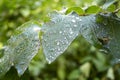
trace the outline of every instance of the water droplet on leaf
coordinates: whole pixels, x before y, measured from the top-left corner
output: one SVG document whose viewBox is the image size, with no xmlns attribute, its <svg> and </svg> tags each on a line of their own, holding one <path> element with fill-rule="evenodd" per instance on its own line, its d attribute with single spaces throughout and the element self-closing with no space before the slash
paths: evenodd
<svg viewBox="0 0 120 80">
<path fill-rule="evenodd" d="M 57 41 L 57 45 L 60 45 L 59 41 L 58 43 Z"/>
<path fill-rule="evenodd" d="M 51 22 L 48 23 L 43 25 L 42 27 L 44 27 L 44 30 L 47 32 L 43 33 L 42 46 L 43 44 L 43 50 L 46 57 L 46 59 L 48 62 L 49 63 L 50 63 L 56 59 L 57 57 L 63 53 L 74 39 L 75 39 L 79 32 L 79 29 L 77 28 L 80 24 L 79 25 L 77 19 L 79 18 L 78 15 L 68 15 L 58 14 L 58 13 L 53 16 L 55 17 L 51 17 L 52 19 L 51 18 Z M 57 22 L 51 25 L 52 21 L 53 20 Z M 56 31 L 56 33 L 50 34 L 49 33 L 53 31 Z M 43 40 L 46 39 L 46 42 Z M 53 49 L 55 50 L 50 50 Z M 46 31 L 45 29 L 46 27 Z M 51 57 L 52 55 L 52 59 Z"/>
<path fill-rule="evenodd" d="M 75 27 L 77 27 L 76 23 L 74 26 Z"/>
<path fill-rule="evenodd" d="M 78 20 L 81 21 L 83 20 L 79 18 Z"/>
<path fill-rule="evenodd" d="M 76 22 L 73 18 L 72 21 L 74 24 Z"/>
<path fill-rule="evenodd" d="M 63 31 L 59 31 L 60 35 L 62 32 Z"/>
<path fill-rule="evenodd" d="M 79 18 L 80 17 L 76 17 L 77 21 Z"/>
<path fill-rule="evenodd" d="M 74 33 L 71 27 L 69 31 L 71 35 L 72 34 Z"/>
</svg>

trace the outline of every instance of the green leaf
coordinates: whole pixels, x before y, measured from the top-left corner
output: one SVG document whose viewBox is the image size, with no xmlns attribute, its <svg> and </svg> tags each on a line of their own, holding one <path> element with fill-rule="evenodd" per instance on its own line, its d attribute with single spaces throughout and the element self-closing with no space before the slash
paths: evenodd
<svg viewBox="0 0 120 80">
<path fill-rule="evenodd" d="M 4 74 L 9 70 L 11 66 L 15 66 L 15 67 L 17 70 L 19 75 L 22 75 L 27 68 L 31 60 L 36 54 L 37 53 L 40 46 L 39 35 L 40 28 L 38 23 L 37 25 L 37 22 L 33 21 L 29 21 L 31 22 L 28 22 L 24 24 L 18 28 L 17 29 L 15 33 L 15 35 L 11 36 L 12 37 L 8 40 L 8 44 L 5 48 L 5 50 L 3 54 L 4 54 L 2 58 L 0 58 L 0 75 L 1 77 L 3 73 Z"/>
<path fill-rule="evenodd" d="M 90 74 L 91 65 L 90 62 L 88 62 L 84 63 L 84 64 L 80 66 L 80 71 L 84 76 L 88 78 Z"/>
<path fill-rule="evenodd" d="M 14 36 L 12 36 L 8 42 L 8 43 L 11 48 L 12 51 L 13 49 L 13 55 L 14 59 L 13 63 L 18 72 L 19 75 L 22 75 L 27 68 L 31 60 L 36 54 L 37 53 L 40 46 L 39 35 L 40 28 L 38 24 L 35 23 L 37 22 L 29 21 L 31 22 L 27 22 L 27 23 L 22 25 L 22 26 L 17 29 L 18 33 L 19 31 L 23 31 L 19 34 Z"/>
<path fill-rule="evenodd" d="M 98 43 L 98 41 L 92 29 L 94 28 L 92 27 L 97 25 L 94 25 L 95 19 L 93 15 L 87 16 L 78 16 L 77 14 L 73 13 L 66 15 L 59 14 L 55 12 L 51 14 L 51 22 L 47 23 L 42 26 L 43 36 L 42 42 L 43 50 L 45 54 L 46 58 L 46 60 L 50 63 L 55 60 L 58 56 L 64 52 L 71 43 L 78 35 L 79 33 L 83 35 L 86 39 L 87 40 L 91 43 L 94 44 Z"/>
<path fill-rule="evenodd" d="M 112 12 L 114 12 L 116 8 L 115 5 L 110 5 L 107 9 L 107 11 Z"/>
<path fill-rule="evenodd" d="M 42 27 L 43 33 L 43 37 L 42 42 L 43 50 L 45 54 L 46 58 L 46 60 L 50 63 L 56 59 L 56 57 L 57 57 L 64 52 L 74 39 L 75 39 L 79 32 L 79 29 L 78 29 L 80 25 L 81 24 L 78 24 L 81 20 L 77 14 L 71 14 L 65 15 L 59 14 L 55 12 L 50 15 L 52 19 L 50 20 L 52 21 L 48 23 L 43 25 Z"/>
<path fill-rule="evenodd" d="M 83 15 L 84 14 L 84 10 L 82 8 L 78 7 L 71 7 L 67 9 L 66 14 L 70 13 L 71 12 L 75 12 L 79 15 Z"/>
<path fill-rule="evenodd" d="M 0 78 L 4 76 L 2 75 L 6 75 L 5 74 L 10 68 L 12 64 L 11 58 L 10 57 L 12 53 L 11 52 L 9 49 L 9 46 L 8 46 L 4 47 L 4 48 L 0 50 L 1 57 L 0 58 Z M 9 52 L 8 53 L 8 51 L 9 51 Z"/>
<path fill-rule="evenodd" d="M 112 67 L 110 67 L 107 72 L 107 78 L 111 79 L 112 80 L 116 79 L 115 78 L 115 76 L 114 71 Z"/>
<path fill-rule="evenodd" d="M 92 16 L 86 17 L 86 19 L 81 20 L 84 21 L 82 24 L 84 25 L 84 27 L 80 28 L 82 29 L 85 28 L 87 29 L 80 33 L 82 34 L 82 36 L 86 38 L 87 41 L 91 43 L 96 45 L 96 42 L 98 46 L 96 47 L 103 48 L 104 51 L 105 49 L 105 53 L 107 50 L 107 54 L 109 51 L 110 55 L 111 53 L 114 58 L 115 56 L 116 62 L 119 62 L 120 56 L 119 51 L 120 53 L 119 48 L 120 48 L 118 43 L 120 43 L 120 39 L 118 38 L 120 38 L 118 34 L 119 34 L 120 18 L 118 18 L 115 14 L 111 13 L 104 14 L 102 13 L 100 14 L 99 14 L 95 16 L 93 14 L 93 18 Z M 86 20 L 87 23 L 85 23 Z M 87 26 L 88 26 L 87 28 L 85 26 Z"/>
<path fill-rule="evenodd" d="M 90 15 L 86 16 L 79 16 L 83 19 L 82 20 L 79 24 L 81 24 L 81 26 L 79 26 L 79 29 L 80 33 L 78 34 L 81 34 L 86 40 L 87 41 L 93 45 L 100 48 L 102 47 L 95 32 L 95 28 L 99 27 L 100 26 L 96 24 L 96 19 L 95 15 Z"/>
<path fill-rule="evenodd" d="M 100 13 L 102 14 L 97 15 L 97 24 L 98 22 L 100 26 L 101 25 L 96 31 L 97 36 L 101 38 L 103 40 L 104 44 L 103 43 L 104 48 L 109 50 L 111 54 L 115 57 L 117 63 L 118 61 L 119 63 L 120 55 L 120 45 L 119 47 L 120 40 L 120 36 L 119 38 L 120 30 L 119 32 L 120 28 L 119 25 L 120 27 L 120 18 L 119 18 L 113 13 L 104 14 Z M 100 34 L 97 34 L 98 33 Z"/>
<path fill-rule="evenodd" d="M 118 64 L 120 57 L 120 53 L 119 55 L 120 49 L 119 49 L 120 47 L 118 43 L 120 43 L 120 38 L 118 34 L 120 34 L 119 31 L 120 22 L 120 18 L 119 18 L 113 13 L 109 13 L 105 14 L 101 13 L 95 16 L 96 15 L 93 15 L 84 17 L 81 22 L 82 22 L 83 27 L 80 28 L 81 33 L 79 34 L 82 34 L 83 37 L 87 39 L 86 40 L 92 44 L 93 44 L 100 49 L 100 48 L 104 48 L 102 49 L 105 50 L 105 53 L 107 50 L 107 54 L 109 51 L 110 55 L 111 53 L 113 57 L 115 57 L 116 64 L 117 62 Z"/>
<path fill-rule="evenodd" d="M 120 43 L 119 35 L 119 27 L 117 26 L 120 26 L 120 20 L 117 16 L 112 13 L 103 14 L 103 13 L 97 15 L 79 16 L 78 15 L 74 13 L 66 15 L 62 14 L 59 14 L 55 12 L 56 13 L 51 14 L 51 22 L 49 22 L 46 24 L 44 24 L 42 29 L 43 33 L 42 46 L 43 44 L 43 50 L 45 54 L 47 61 L 50 63 L 55 60 L 58 56 L 64 52 L 71 43 L 78 35 L 79 34 L 81 34 L 87 41 L 95 46 L 100 49 L 102 48 L 104 52 L 106 52 L 110 51 L 113 56 L 116 57 L 117 61 L 118 61 L 120 57 L 119 50 L 119 44 L 117 43 Z"/>
<path fill-rule="evenodd" d="M 92 61 L 95 66 L 97 70 L 97 71 L 101 72 L 107 70 L 109 66 L 105 64 L 108 62 L 106 62 L 106 58 L 105 55 L 104 55 L 100 53 L 96 53 L 96 58 L 92 58 Z"/>
<path fill-rule="evenodd" d="M 74 69 L 76 70 L 71 71 L 68 76 L 68 79 L 70 80 L 74 80 L 79 79 L 79 78 L 81 74 L 80 70 L 78 69 Z"/>
<path fill-rule="evenodd" d="M 85 11 L 86 14 L 92 14 L 100 12 L 101 8 L 98 6 L 94 6 L 96 5 L 88 7 Z"/>
</svg>

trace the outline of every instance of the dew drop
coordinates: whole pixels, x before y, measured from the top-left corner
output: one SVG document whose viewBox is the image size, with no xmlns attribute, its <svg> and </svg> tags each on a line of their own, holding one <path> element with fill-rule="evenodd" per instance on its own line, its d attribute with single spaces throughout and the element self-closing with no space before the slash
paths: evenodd
<svg viewBox="0 0 120 80">
<path fill-rule="evenodd" d="M 76 23 L 74 26 L 75 27 L 77 27 Z"/>
<path fill-rule="evenodd" d="M 73 34 L 72 28 L 70 28 L 69 32 L 70 30 L 70 34 Z"/>
<path fill-rule="evenodd" d="M 72 21 L 74 24 L 76 22 L 73 18 Z"/>
<path fill-rule="evenodd" d="M 52 58 L 54 57 L 50 56 L 51 59 L 54 59 Z"/>
<path fill-rule="evenodd" d="M 59 51 L 60 51 L 60 48 L 56 49 Z"/>
<path fill-rule="evenodd" d="M 64 46 L 65 42 L 63 41 L 61 41 Z"/>
<path fill-rule="evenodd" d="M 55 49 L 50 49 L 50 52 L 53 52 L 54 50 Z"/>
<path fill-rule="evenodd" d="M 69 42 L 68 41 L 66 37 L 64 38 L 65 42 Z"/>
<path fill-rule="evenodd" d="M 79 18 L 78 20 L 81 21 L 83 20 Z"/>
<path fill-rule="evenodd" d="M 57 45 L 60 45 L 60 42 L 57 42 Z"/>
<path fill-rule="evenodd" d="M 54 55 L 57 56 L 56 52 Z"/>
<path fill-rule="evenodd" d="M 60 35 L 62 32 L 63 31 L 59 31 Z"/>
<path fill-rule="evenodd" d="M 52 61 L 48 59 L 45 59 L 49 62 L 48 63 L 49 65 Z"/>
<path fill-rule="evenodd" d="M 36 26 L 34 26 L 33 30 L 38 32 L 39 30 L 40 32 L 41 28 Z"/>
<path fill-rule="evenodd" d="M 65 33 L 66 33 L 66 30 L 62 31 Z"/>
<path fill-rule="evenodd" d="M 76 17 L 77 21 L 79 18 L 80 17 Z"/>
</svg>

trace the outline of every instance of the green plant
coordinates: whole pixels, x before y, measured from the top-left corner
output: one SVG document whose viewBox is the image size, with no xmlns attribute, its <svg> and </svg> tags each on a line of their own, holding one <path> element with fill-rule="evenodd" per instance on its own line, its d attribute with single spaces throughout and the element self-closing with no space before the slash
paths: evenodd
<svg viewBox="0 0 120 80">
<path fill-rule="evenodd" d="M 106 10 L 106 9 L 111 10 L 110 8 L 111 4 L 115 3 L 117 1 L 111 1 L 109 5 L 108 2 L 104 9 L 103 9 L 99 7 L 93 6 L 85 10 L 83 10 L 79 7 L 74 7 L 67 9 L 67 11 L 61 13 L 59 12 L 54 12 L 50 14 L 51 19 L 50 22 L 46 23 L 41 26 L 39 22 L 37 21 L 30 21 L 24 24 L 17 29 L 14 34 L 8 41 L 8 45 L 5 46 L 1 51 L 0 58 L 1 56 L 0 63 L 0 76 L 2 76 L 9 70 L 11 66 L 15 66 L 15 67 L 17 70 L 19 75 L 22 75 L 27 68 L 31 60 L 36 54 L 41 45 L 42 47 L 46 57 L 46 60 L 50 63 L 55 60 L 58 56 L 64 52 L 71 43 L 78 35 L 82 35 L 86 40 L 95 46 L 99 49 L 101 49 L 106 52 L 108 53 L 109 52 L 115 57 L 116 61 L 119 61 L 120 56 L 119 53 L 120 52 L 119 49 L 119 32 L 120 20 L 118 16 L 116 14 L 119 12 L 117 11 L 113 11 L 111 12 Z M 95 7 L 96 11 L 95 12 L 91 12 Z"/>
</svg>

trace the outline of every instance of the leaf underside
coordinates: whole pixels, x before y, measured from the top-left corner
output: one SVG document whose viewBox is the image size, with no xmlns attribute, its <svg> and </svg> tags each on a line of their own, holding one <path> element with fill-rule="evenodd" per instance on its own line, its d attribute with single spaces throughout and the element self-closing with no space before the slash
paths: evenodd
<svg viewBox="0 0 120 80">
<path fill-rule="evenodd" d="M 119 32 L 120 20 L 117 16 L 113 16 L 114 15 L 113 13 L 92 15 L 84 16 L 78 16 L 77 14 L 73 13 L 67 15 L 56 13 L 58 12 L 55 12 L 50 15 L 51 19 L 51 21 L 47 23 L 42 26 L 43 36 L 42 42 L 43 50 L 45 54 L 46 58 L 46 59 L 50 64 L 53 61 L 60 55 L 64 52 L 71 43 L 79 34 L 83 36 L 87 41 L 100 49 L 102 48 L 103 50 L 107 51 L 111 54 L 119 61 L 120 55 L 120 48 L 118 43 L 120 43 L 119 34 L 118 36 Z M 112 16 L 110 15 L 112 14 Z"/>
<path fill-rule="evenodd" d="M 43 34 L 42 44 L 43 48 L 46 58 L 46 60 L 50 63 L 56 59 L 59 55 L 63 53 L 74 39 L 75 39 L 79 32 L 79 29 L 78 29 L 80 25 L 79 22 L 81 20 L 78 15 L 74 14 L 75 15 L 69 14 L 71 15 L 62 15 L 55 12 L 54 13 L 50 15 L 52 19 L 51 18 L 51 22 L 47 23 L 42 26 Z"/>
<path fill-rule="evenodd" d="M 32 21 L 28 22 L 24 24 L 17 29 L 15 33 L 15 35 L 11 36 L 12 37 L 8 40 L 8 44 L 5 48 L 4 51 L 3 55 L 4 54 L 2 58 L 0 58 L 0 76 L 2 76 L 9 70 L 11 66 L 15 66 L 15 67 L 17 70 L 19 75 L 22 75 L 28 66 L 31 60 L 35 55 L 37 53 L 40 46 L 39 36 L 39 32 L 40 28 L 39 25 L 35 24 L 37 23 Z"/>
</svg>

